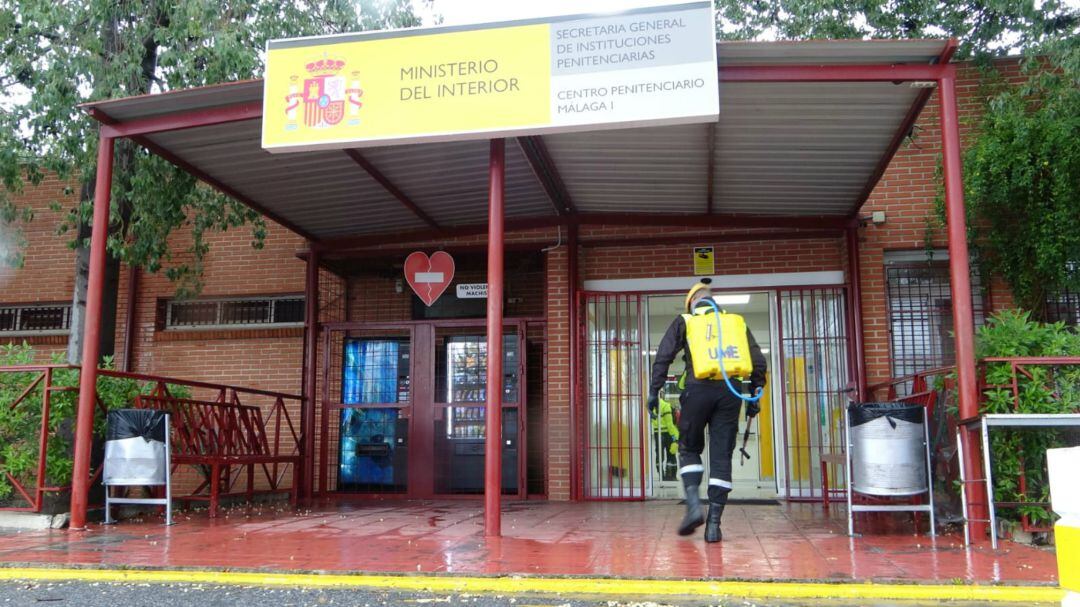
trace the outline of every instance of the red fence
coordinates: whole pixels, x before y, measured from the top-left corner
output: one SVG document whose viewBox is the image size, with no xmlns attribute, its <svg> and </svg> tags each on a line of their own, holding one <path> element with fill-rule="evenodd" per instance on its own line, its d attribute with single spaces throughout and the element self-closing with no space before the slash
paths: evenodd
<svg viewBox="0 0 1080 607">
<path fill-rule="evenodd" d="M 980 371 L 980 412 L 1002 414 L 1014 413 L 1073 414 L 1080 413 L 1080 357 L 997 357 L 982 359 Z M 1033 466 L 1022 442 L 1011 446 L 1018 454 L 1019 458 L 998 458 L 995 453 L 994 481 L 1000 492 L 1003 485 L 1000 481 L 1014 475 L 1016 479 L 1013 499 L 996 501 L 998 508 L 1018 509 L 1022 529 L 1029 532 L 1047 531 L 1052 528 L 1048 518 L 1040 522 L 1033 521 L 1030 513 L 1032 508 L 1046 508 L 1050 505 L 1033 492 L 1046 492 L 1046 479 L 1033 483 L 1031 477 L 1042 477 L 1044 462 L 1041 454 L 1037 455 Z M 1052 439 L 1043 435 L 1044 440 L 1027 447 L 1040 451 L 1052 445 Z M 967 424 L 977 420 L 961 420 Z M 1048 428 L 1037 432 L 1051 432 Z M 1013 486 L 1010 481 L 1003 486 Z M 1074 433 L 1071 440 L 1077 440 Z"/>
<path fill-rule="evenodd" d="M 199 414 L 173 426 L 173 450 L 200 447 L 190 441 L 178 440 L 177 431 L 213 437 L 224 455 L 244 453 L 269 456 L 265 466 L 265 489 L 280 490 L 287 482 L 295 484 L 295 470 L 299 467 L 301 437 L 292 419 L 298 419 L 302 397 L 297 395 L 212 383 L 101 369 L 98 384 L 95 435 L 103 431 L 107 402 L 126 407 L 166 408 L 176 416 L 184 402 L 200 402 Z M 0 473 L 11 489 L 1 510 L 41 512 L 50 495 L 63 500 L 70 491 L 70 482 L 56 483 L 55 478 L 69 476 L 64 460 L 70 457 L 75 405 L 79 388 L 79 367 L 66 365 L 0 366 L 0 382 L 6 393 L 17 394 L 0 414 L 0 440 L 7 442 L 0 451 Z M 202 482 L 194 478 L 193 494 L 206 494 L 205 499 L 209 499 L 211 476 L 203 473 Z M 241 465 L 231 474 L 227 465 L 224 479 L 226 490 L 243 470 Z M 95 462 L 92 485 L 100 478 L 100 464 Z M 255 492 L 250 467 L 247 495 Z M 35 435 L 37 449 L 25 442 L 31 433 Z M 174 475 L 172 484 L 193 482 Z M 33 457 L 33 466 L 27 466 L 27 459 Z M 174 470 L 181 464 L 174 460 Z"/>
</svg>

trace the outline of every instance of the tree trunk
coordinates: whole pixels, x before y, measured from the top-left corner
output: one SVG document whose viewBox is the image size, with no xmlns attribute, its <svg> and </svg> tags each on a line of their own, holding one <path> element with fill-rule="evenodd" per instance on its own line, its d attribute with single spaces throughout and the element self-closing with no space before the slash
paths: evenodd
<svg viewBox="0 0 1080 607">
<path fill-rule="evenodd" d="M 81 364 L 86 322 L 86 304 L 89 275 L 90 248 L 81 244 L 89 240 L 91 232 L 90 224 L 80 224 L 78 235 L 79 245 L 76 250 L 75 273 L 67 357 L 68 364 Z M 107 255 L 106 260 L 101 320 L 100 343 L 102 358 L 115 355 L 116 326 L 119 291 L 120 261 L 111 255 Z M 83 185 L 83 195 L 93 195 L 94 179 Z"/>
<path fill-rule="evenodd" d="M 89 224 L 79 223 L 72 308 L 67 357 L 69 364 L 80 364 L 84 345 L 86 319 L 86 304 L 88 288 L 90 250 L 84 243 L 89 242 L 92 230 Z M 100 350 L 102 358 L 114 356 L 119 295 L 120 260 L 107 252 L 106 257 L 101 313 Z M 129 92 L 145 94 L 149 92 L 155 75 L 158 46 L 152 31 L 142 41 L 142 56 L 139 73 L 129 85 Z M 129 140 L 118 140 L 115 147 L 114 166 L 114 184 L 123 182 L 123 177 L 130 174 L 135 161 L 135 147 Z M 120 25 L 119 14 L 112 14 L 106 20 L 103 32 L 105 54 L 103 61 L 108 63 L 116 51 Z M 131 215 L 131 202 L 126 196 L 112 200 L 112 207 L 118 211 L 121 218 L 121 225 L 128 225 Z M 154 27 L 168 27 L 167 15 L 163 4 L 154 4 L 151 11 Z M 93 200 L 96 177 L 88 174 L 83 182 L 80 200 Z M 116 5 L 117 12 L 124 6 Z"/>
</svg>

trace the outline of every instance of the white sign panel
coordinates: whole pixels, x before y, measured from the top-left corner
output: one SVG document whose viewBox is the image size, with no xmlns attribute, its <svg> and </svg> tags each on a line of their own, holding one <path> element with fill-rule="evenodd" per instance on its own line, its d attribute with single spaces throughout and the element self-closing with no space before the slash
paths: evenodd
<svg viewBox="0 0 1080 607">
<path fill-rule="evenodd" d="M 712 0 L 639 8 L 613 14 L 564 16 L 477 25 L 385 31 L 271 41 L 267 46 L 262 142 L 265 149 L 275 152 L 371 146 L 427 141 L 444 141 L 656 125 L 713 122 L 719 118 L 719 99 L 714 16 Z"/>
<path fill-rule="evenodd" d="M 462 299 L 487 298 L 488 291 L 488 287 L 487 283 L 473 283 L 469 284 L 458 284 L 456 287 L 457 298 Z"/>
</svg>

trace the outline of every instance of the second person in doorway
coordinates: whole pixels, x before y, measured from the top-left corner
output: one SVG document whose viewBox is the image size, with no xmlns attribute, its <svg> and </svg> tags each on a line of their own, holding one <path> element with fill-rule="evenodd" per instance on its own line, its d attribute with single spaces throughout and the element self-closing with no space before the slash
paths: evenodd
<svg viewBox="0 0 1080 607">
<path fill-rule="evenodd" d="M 705 541 L 718 543 L 722 538 L 720 524 L 732 485 L 732 458 L 737 439 L 739 414 L 744 400 L 730 387 L 748 379 L 750 387 L 749 394 L 756 395 L 765 387 L 766 360 L 749 329 L 745 329 L 750 361 L 753 365 L 748 377 L 730 378 L 730 382 L 724 377 L 700 377 L 701 373 L 696 373 L 687 334 L 689 321 L 694 315 L 713 314 L 715 309 L 709 279 L 704 279 L 689 290 L 685 304 L 686 314 L 676 317 L 667 330 L 657 350 L 651 374 L 648 404 L 650 415 L 656 416 L 659 409 L 659 393 L 667 378 L 668 369 L 679 352 L 683 352 L 686 371 L 685 390 L 681 397 L 681 414 L 679 418 L 679 474 L 682 478 L 686 500 L 686 513 L 678 528 L 679 535 L 689 535 L 706 523 Z M 703 511 L 699 493 L 705 470 L 701 456 L 704 450 L 706 427 L 709 435 L 709 474 L 708 489 L 709 507 L 707 517 Z M 759 412 L 757 401 L 747 401 L 747 422 Z M 714 351 L 717 359 L 727 357 L 730 352 Z M 716 339 L 711 334 L 700 339 Z"/>
</svg>

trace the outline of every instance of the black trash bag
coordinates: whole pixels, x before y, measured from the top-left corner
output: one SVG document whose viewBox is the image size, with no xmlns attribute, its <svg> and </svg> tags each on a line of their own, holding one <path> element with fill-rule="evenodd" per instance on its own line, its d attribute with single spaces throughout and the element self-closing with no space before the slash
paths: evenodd
<svg viewBox="0 0 1080 607">
<path fill-rule="evenodd" d="M 143 438 L 148 442 L 153 440 L 165 443 L 165 421 L 168 414 L 162 411 L 147 409 L 120 409 L 109 411 L 107 418 L 106 441 L 127 439 L 135 437 Z"/>
<path fill-rule="evenodd" d="M 851 426 L 856 427 L 882 417 L 886 417 L 892 427 L 896 427 L 895 420 L 900 420 L 920 424 L 924 423 L 924 406 L 900 402 L 868 402 L 866 403 L 852 403 L 848 405 L 848 412 Z"/>
</svg>

